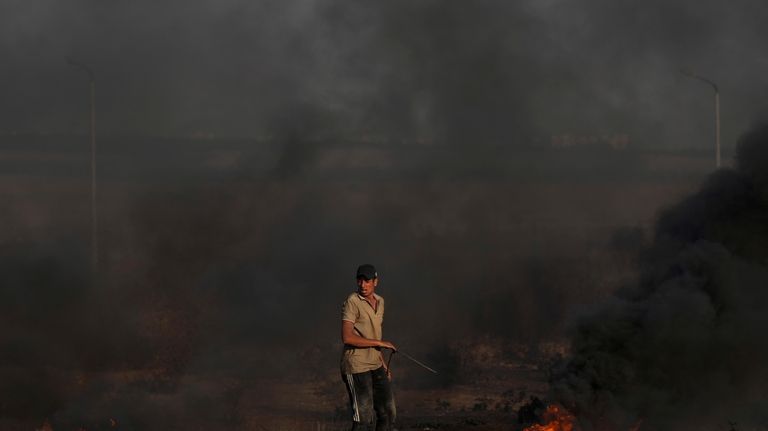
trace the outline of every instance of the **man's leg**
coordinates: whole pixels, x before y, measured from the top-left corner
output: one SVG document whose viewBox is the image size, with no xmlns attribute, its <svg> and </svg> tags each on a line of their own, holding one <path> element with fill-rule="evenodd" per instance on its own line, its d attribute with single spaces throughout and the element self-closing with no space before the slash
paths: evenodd
<svg viewBox="0 0 768 431">
<path fill-rule="evenodd" d="M 396 410 L 394 397 L 391 383 L 384 368 L 380 367 L 379 369 L 372 371 L 373 403 L 377 418 L 375 431 L 392 431 L 396 417 Z"/>
<path fill-rule="evenodd" d="M 342 378 L 346 386 L 349 397 L 352 410 L 352 418 L 353 422 L 352 431 L 366 431 L 373 430 L 374 416 L 373 388 L 372 383 L 371 372 L 363 372 L 365 373 L 347 374 L 343 374 Z"/>
</svg>

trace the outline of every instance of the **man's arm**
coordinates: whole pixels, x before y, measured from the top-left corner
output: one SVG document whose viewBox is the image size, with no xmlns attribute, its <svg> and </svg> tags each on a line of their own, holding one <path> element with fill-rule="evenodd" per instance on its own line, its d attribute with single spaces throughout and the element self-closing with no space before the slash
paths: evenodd
<svg viewBox="0 0 768 431">
<path fill-rule="evenodd" d="M 389 341 L 370 339 L 363 337 L 355 331 L 353 322 L 345 320 L 342 320 L 342 340 L 345 345 L 350 345 L 356 347 L 378 347 L 397 350 L 395 346 Z"/>
</svg>

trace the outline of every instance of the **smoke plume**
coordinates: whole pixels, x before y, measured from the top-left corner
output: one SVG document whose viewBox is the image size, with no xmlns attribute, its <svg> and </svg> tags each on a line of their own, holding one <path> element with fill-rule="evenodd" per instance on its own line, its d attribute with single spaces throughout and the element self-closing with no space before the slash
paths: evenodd
<svg viewBox="0 0 768 431">
<path fill-rule="evenodd" d="M 765 172 L 768 168 L 768 126 L 763 125 L 744 135 L 739 144 L 735 167 L 713 173 L 697 192 L 664 211 L 659 217 L 653 242 L 641 258 L 642 274 L 636 286 L 620 290 L 613 299 L 577 324 L 573 347 L 573 358 L 553 376 L 554 390 L 558 397 L 584 420 L 586 429 L 626 429 L 641 420 L 645 429 L 663 430 L 725 427 L 730 420 L 748 426 L 764 426 L 768 418 L 768 373 L 765 366 L 768 350 L 763 342 L 768 324 L 768 255 L 765 224 L 768 219 L 768 183 Z"/>
</svg>

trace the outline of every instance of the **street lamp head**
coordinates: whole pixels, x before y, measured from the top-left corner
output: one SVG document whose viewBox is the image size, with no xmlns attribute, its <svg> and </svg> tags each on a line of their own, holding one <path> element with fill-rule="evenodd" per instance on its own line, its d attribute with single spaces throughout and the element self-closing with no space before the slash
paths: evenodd
<svg viewBox="0 0 768 431">
<path fill-rule="evenodd" d="M 715 93 L 718 93 L 719 91 L 717 84 L 710 79 L 701 76 L 697 74 L 692 70 L 688 68 L 684 68 L 680 70 L 683 75 L 706 83 L 713 87 Z"/>
<path fill-rule="evenodd" d="M 689 69 L 681 69 L 681 73 L 688 77 L 707 83 L 713 88 L 715 101 L 715 118 L 716 162 L 716 168 L 720 169 L 721 163 L 720 140 L 720 116 L 719 89 L 716 83 L 709 79 L 698 75 Z"/>
<path fill-rule="evenodd" d="M 89 67 L 82 63 L 76 61 L 71 58 L 72 57 L 67 56 L 66 59 L 67 63 L 72 66 L 76 68 L 80 69 L 88 73 L 90 81 L 94 81 L 95 80 L 95 76 L 93 72 Z"/>
</svg>

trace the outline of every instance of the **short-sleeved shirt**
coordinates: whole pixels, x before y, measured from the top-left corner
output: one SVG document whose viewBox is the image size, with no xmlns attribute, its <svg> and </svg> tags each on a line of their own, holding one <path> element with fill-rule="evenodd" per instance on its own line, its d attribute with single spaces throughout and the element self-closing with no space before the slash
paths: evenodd
<svg viewBox="0 0 768 431">
<path fill-rule="evenodd" d="M 352 293 L 347 298 L 342 307 L 342 320 L 353 322 L 355 331 L 364 338 L 382 340 L 382 327 L 384 312 L 384 298 L 374 293 L 377 303 L 376 311 L 359 293 Z M 345 345 L 341 361 L 341 370 L 344 374 L 365 372 L 377 369 L 383 365 L 380 350 L 373 347 L 357 347 Z"/>
</svg>

